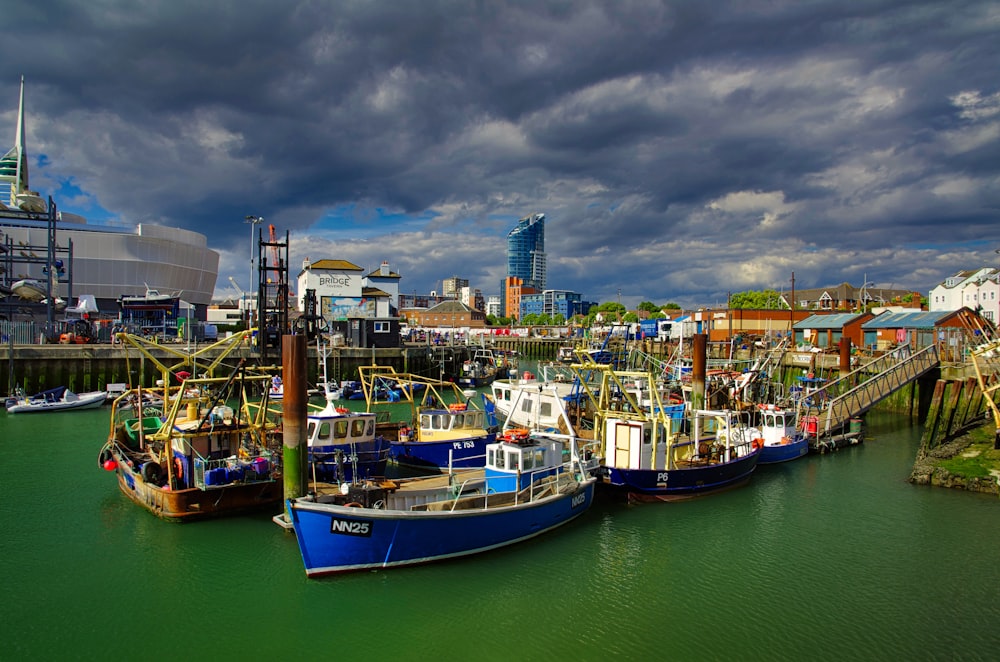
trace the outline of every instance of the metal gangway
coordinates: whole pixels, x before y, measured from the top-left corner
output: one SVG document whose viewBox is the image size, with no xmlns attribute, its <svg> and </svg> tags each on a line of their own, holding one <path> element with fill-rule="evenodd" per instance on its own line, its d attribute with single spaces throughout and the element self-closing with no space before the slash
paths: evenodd
<svg viewBox="0 0 1000 662">
<path fill-rule="evenodd" d="M 852 418 L 859 416 L 896 391 L 913 382 L 940 364 L 937 345 L 930 345 L 915 352 L 905 344 L 820 387 L 804 393 L 797 403 L 799 421 L 812 420 L 817 423 L 813 431 L 806 425 L 807 433 L 816 435 L 811 442 L 814 446 L 822 439 L 844 430 Z"/>
</svg>

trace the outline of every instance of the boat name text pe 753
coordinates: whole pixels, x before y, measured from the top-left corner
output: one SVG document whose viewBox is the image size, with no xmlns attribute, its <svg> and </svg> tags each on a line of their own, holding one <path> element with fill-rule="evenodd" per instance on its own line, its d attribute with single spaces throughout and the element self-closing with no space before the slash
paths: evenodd
<svg viewBox="0 0 1000 662">
<path fill-rule="evenodd" d="M 453 442 L 453 449 L 466 449 L 475 448 L 475 443 L 471 441 L 465 441 L 461 442 Z"/>
<path fill-rule="evenodd" d="M 332 518 L 330 528 L 331 533 L 336 534 L 342 534 L 361 537 L 370 537 L 372 533 L 372 521 L 360 521 Z"/>
</svg>

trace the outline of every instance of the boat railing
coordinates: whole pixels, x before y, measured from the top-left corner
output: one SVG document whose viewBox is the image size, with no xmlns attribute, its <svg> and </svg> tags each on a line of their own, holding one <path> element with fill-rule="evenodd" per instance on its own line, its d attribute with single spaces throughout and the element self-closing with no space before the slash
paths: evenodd
<svg viewBox="0 0 1000 662">
<path fill-rule="evenodd" d="M 447 474 L 449 477 L 449 482 L 453 481 L 455 475 L 454 458 L 454 449 L 449 449 L 448 454 Z M 485 466 L 486 454 L 484 453 L 479 455 L 467 456 L 463 456 L 462 461 L 467 464 L 472 460 L 482 460 L 483 467 Z M 478 461 L 474 464 L 478 465 Z"/>
</svg>

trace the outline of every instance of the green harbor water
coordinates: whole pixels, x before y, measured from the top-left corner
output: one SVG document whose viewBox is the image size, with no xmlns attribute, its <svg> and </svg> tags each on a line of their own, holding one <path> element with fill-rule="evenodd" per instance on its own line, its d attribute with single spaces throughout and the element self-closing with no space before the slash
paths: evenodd
<svg viewBox="0 0 1000 662">
<path fill-rule="evenodd" d="M 865 444 L 777 467 L 761 467 L 744 488 L 688 502 L 631 506 L 602 496 L 589 513 L 564 528 L 518 546 L 442 564 L 306 580 L 294 537 L 271 522 L 272 513 L 185 525 L 162 522 L 121 496 L 113 476 L 96 466 L 109 421 L 106 410 L 0 417 L 4 472 L 0 484 L 0 562 L 5 585 L 0 605 L 0 660 L 274 660 L 278 659 L 597 660 L 993 660 L 1000 656 L 1000 503 L 996 498 L 907 484 L 922 429 L 895 415 L 870 415 Z"/>
</svg>

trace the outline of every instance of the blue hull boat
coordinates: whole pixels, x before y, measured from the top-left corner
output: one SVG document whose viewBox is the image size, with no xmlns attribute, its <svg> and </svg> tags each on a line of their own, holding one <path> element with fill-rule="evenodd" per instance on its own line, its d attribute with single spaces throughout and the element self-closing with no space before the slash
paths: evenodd
<svg viewBox="0 0 1000 662">
<path fill-rule="evenodd" d="M 757 450 L 733 461 L 720 463 L 706 463 L 700 466 L 695 462 L 690 465 L 661 471 L 620 469 L 612 467 L 607 469 L 606 483 L 611 486 L 626 489 L 634 500 L 654 500 L 667 501 L 678 500 L 700 496 L 739 486 L 749 480 L 759 460 L 761 451 Z"/>
<path fill-rule="evenodd" d="M 674 406 L 666 406 L 659 402 L 650 409 L 643 409 L 636 403 L 633 408 L 636 413 L 611 410 L 599 411 L 599 429 L 603 430 L 603 465 L 596 470 L 607 486 L 625 492 L 630 501 L 671 501 L 691 498 L 739 486 L 750 479 L 760 459 L 762 444 L 757 431 L 741 420 L 742 414 L 727 410 L 695 410 L 690 417 L 690 433 L 682 431 L 688 421 L 675 418 Z"/>
<path fill-rule="evenodd" d="M 756 429 L 761 443 L 761 456 L 758 463 L 762 465 L 775 464 L 794 460 L 805 456 L 809 451 L 808 438 L 798 432 L 794 423 L 795 416 L 793 412 L 782 409 L 774 405 L 759 405 L 760 422 Z"/>
<path fill-rule="evenodd" d="M 482 468 L 487 445 L 495 441 L 496 435 L 488 426 L 488 415 L 473 398 L 473 393 L 464 392 L 453 382 L 441 382 L 402 373 L 396 373 L 391 367 L 361 366 L 359 370 L 368 411 L 377 411 L 381 405 L 399 402 L 399 398 L 391 393 L 386 397 L 386 386 L 399 394 L 410 409 L 409 415 L 395 420 L 381 421 L 379 427 L 385 437 L 390 440 L 390 460 L 402 466 L 423 470 L 436 471 L 449 468 Z"/>
<path fill-rule="evenodd" d="M 595 478 L 587 476 L 578 463 L 562 464 L 563 445 L 560 441 L 528 439 L 516 442 L 504 440 L 488 445 L 485 469 L 451 473 L 447 476 L 432 476 L 351 485 L 347 489 L 326 495 L 318 494 L 286 501 L 307 576 L 312 577 L 344 572 L 419 564 L 484 552 L 532 538 L 567 523 L 584 513 L 593 503 Z"/>
<path fill-rule="evenodd" d="M 310 468 L 310 479 L 326 482 L 339 483 L 366 479 L 385 475 L 388 462 L 389 450 L 389 443 L 380 436 L 373 441 L 346 447 L 342 446 L 311 448 L 308 454 L 308 460 Z"/>
<path fill-rule="evenodd" d="M 331 398 L 324 409 L 307 416 L 307 437 L 310 478 L 323 482 L 342 483 L 384 475 L 389 457 L 390 446 L 388 440 L 376 432 L 376 414 L 366 412 L 355 412 L 336 406 Z"/>
<path fill-rule="evenodd" d="M 471 437 L 455 440 L 429 441 L 391 441 L 389 453 L 391 460 L 399 465 L 417 469 L 432 470 L 446 469 L 450 466 L 456 468 L 482 468 L 487 444 L 495 441 L 495 433 L 488 433 L 482 436 Z"/>
<path fill-rule="evenodd" d="M 809 453 L 808 439 L 800 437 L 794 441 L 787 444 L 781 445 L 764 446 L 761 451 L 761 455 L 758 464 L 763 465 L 776 464 L 801 458 Z"/>
</svg>

